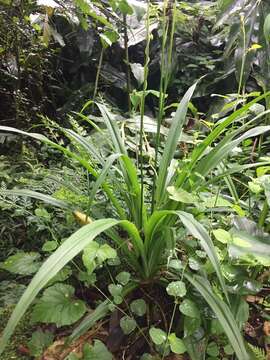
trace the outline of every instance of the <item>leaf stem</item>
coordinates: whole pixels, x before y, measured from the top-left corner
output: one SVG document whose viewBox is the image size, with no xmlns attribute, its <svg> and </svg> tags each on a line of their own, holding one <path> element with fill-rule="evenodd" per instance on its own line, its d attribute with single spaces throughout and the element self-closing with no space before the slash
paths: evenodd
<svg viewBox="0 0 270 360">
<path fill-rule="evenodd" d="M 129 115 L 131 111 L 131 107 L 130 94 L 131 90 L 130 71 L 129 57 L 128 46 L 128 42 L 127 25 L 127 21 L 126 14 L 123 14 L 124 32 L 124 43 L 125 53 L 126 71 L 126 85 L 127 95 L 128 111 Z"/>
<path fill-rule="evenodd" d="M 176 301 L 175 300 L 174 309 L 173 307 L 173 312 L 170 323 L 169 328 L 169 329 L 166 340 L 164 347 L 163 355 L 162 356 L 162 360 L 164 360 L 166 349 L 166 347 L 168 343 L 168 338 L 171 332 L 172 327 L 175 315 L 177 305 L 178 305 Z"/>
<path fill-rule="evenodd" d="M 167 59 L 167 63 L 165 55 L 166 51 L 166 44 L 168 36 L 169 26 L 169 21 L 166 20 L 166 15 L 168 7 L 168 3 L 167 0 L 164 0 L 163 11 L 163 26 L 162 35 L 163 33 L 162 41 L 161 64 L 161 74 L 159 96 L 159 107 L 157 123 L 157 127 L 155 143 L 155 149 L 154 170 L 152 191 L 151 208 L 151 212 L 153 212 L 155 207 L 155 195 L 156 181 L 158 162 L 158 154 L 160 143 L 160 133 L 162 121 L 164 114 L 164 108 L 167 90 L 170 78 L 169 74 L 171 70 L 172 60 L 173 42 L 174 38 L 176 15 L 176 2 L 174 1 L 173 9 L 173 13 L 170 32 L 170 39 L 168 52 Z"/>
<path fill-rule="evenodd" d="M 104 47 L 102 47 L 100 55 L 99 60 L 96 76 L 94 88 L 93 100 L 92 98 L 93 103 L 93 105 L 97 94 L 98 89 L 98 85 L 100 76 L 100 73 L 103 61 L 104 51 Z"/>
<path fill-rule="evenodd" d="M 150 42 L 150 0 L 148 0 L 147 4 L 146 27 L 146 42 L 145 53 L 144 74 L 143 91 L 141 99 L 140 114 L 140 129 L 139 148 L 140 164 L 141 190 L 140 188 L 141 193 L 141 197 L 140 202 L 141 200 L 140 213 L 140 224 L 143 225 L 143 212 L 144 190 L 144 186 L 143 167 L 144 163 L 143 158 L 143 143 L 144 123 L 145 101 L 147 86 L 148 69 L 148 65 L 150 60 L 149 56 Z"/>
<path fill-rule="evenodd" d="M 267 200 L 268 199 L 265 199 L 263 207 L 261 212 L 260 215 L 258 223 L 259 227 L 262 228 L 264 227 L 265 221 L 269 211 L 269 206 Z"/>
</svg>

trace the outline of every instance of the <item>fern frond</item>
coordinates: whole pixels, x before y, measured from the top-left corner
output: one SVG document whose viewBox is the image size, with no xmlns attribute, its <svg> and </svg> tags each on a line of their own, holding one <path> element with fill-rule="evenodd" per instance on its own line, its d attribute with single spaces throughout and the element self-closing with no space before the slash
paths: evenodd
<svg viewBox="0 0 270 360">
<path fill-rule="evenodd" d="M 249 348 L 251 349 L 252 353 L 254 356 L 254 360 L 267 360 L 267 356 L 264 350 L 265 349 L 260 348 L 256 346 L 254 346 L 250 344 L 248 344 Z"/>
</svg>

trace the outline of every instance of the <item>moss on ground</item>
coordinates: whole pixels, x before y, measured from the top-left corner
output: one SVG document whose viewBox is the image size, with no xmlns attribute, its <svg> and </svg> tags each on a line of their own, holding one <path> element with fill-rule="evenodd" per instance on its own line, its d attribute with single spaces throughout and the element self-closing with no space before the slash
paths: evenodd
<svg viewBox="0 0 270 360">
<path fill-rule="evenodd" d="M 28 312 L 20 322 L 16 329 L 14 334 L 11 340 L 7 346 L 5 351 L 1 356 L 1 360 L 28 360 L 32 357 L 25 355 L 23 355 L 18 352 L 18 348 L 21 346 L 26 346 L 27 342 L 31 339 L 32 331 L 33 333 L 33 328 L 30 324 L 30 316 Z M 1 332 L 4 328 L 12 312 L 13 308 L 7 308 L 0 312 L 0 330 Z"/>
</svg>

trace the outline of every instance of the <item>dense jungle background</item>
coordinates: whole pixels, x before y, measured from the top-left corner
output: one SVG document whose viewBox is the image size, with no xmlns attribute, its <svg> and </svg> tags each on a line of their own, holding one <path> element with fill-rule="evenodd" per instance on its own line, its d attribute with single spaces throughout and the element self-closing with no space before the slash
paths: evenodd
<svg viewBox="0 0 270 360">
<path fill-rule="evenodd" d="M 0 332 L 0 358 L 4 360 L 18 359 L 61 360 L 110 360 L 117 359 L 164 360 L 270 360 L 270 138 L 270 0 L 169 0 L 159 1 L 119 0 L 0 0 Z"/>
</svg>

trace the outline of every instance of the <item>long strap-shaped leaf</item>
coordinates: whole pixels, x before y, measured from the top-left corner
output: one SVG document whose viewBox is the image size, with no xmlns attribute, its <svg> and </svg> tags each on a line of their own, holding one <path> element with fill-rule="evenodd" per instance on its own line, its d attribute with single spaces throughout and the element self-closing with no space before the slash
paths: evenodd
<svg viewBox="0 0 270 360">
<path fill-rule="evenodd" d="M 109 171 L 114 161 L 120 157 L 122 155 L 120 154 L 113 154 L 109 156 L 104 166 L 95 183 L 91 190 L 89 197 L 89 206 L 88 204 L 89 208 L 99 188 L 104 182 Z"/>
<path fill-rule="evenodd" d="M 70 129 L 63 129 L 64 133 L 68 135 L 70 138 L 74 140 L 85 149 L 91 158 L 93 157 L 101 164 L 105 163 L 101 156 L 93 145 L 89 143 L 89 141 L 82 136 Z"/>
<path fill-rule="evenodd" d="M 35 199 L 40 200 L 53 206 L 65 209 L 70 209 L 71 205 L 65 201 L 59 200 L 49 195 L 44 194 L 34 191 L 26 189 L 14 189 L 10 190 L 0 190 L 0 194 L 7 195 L 27 197 L 30 197 Z"/>
<path fill-rule="evenodd" d="M 124 155 L 127 155 L 127 151 L 124 143 L 121 137 L 118 127 L 117 122 L 112 119 L 111 118 L 109 113 L 107 109 L 103 104 L 97 103 L 97 105 L 102 115 L 104 121 L 111 135 L 113 144 L 114 144 L 115 151 Z"/>
<path fill-rule="evenodd" d="M 141 256 L 144 263 L 144 267 L 140 272 L 142 276 L 146 276 L 147 272 L 146 270 L 147 268 L 145 251 L 143 242 L 140 236 L 139 232 L 134 224 L 126 220 L 121 220 L 121 226 L 130 234 L 132 234 L 132 241 L 134 249 L 134 256 L 128 249 L 126 245 L 124 240 L 112 229 L 105 231 L 108 236 L 124 251 L 132 266 L 136 269 L 138 264 L 136 258 Z M 7 195 L 20 196 L 33 198 L 44 202 L 57 207 L 65 209 L 72 210 L 74 215 L 78 219 L 85 225 L 89 223 L 84 221 L 89 219 L 86 215 L 80 212 L 74 207 L 70 204 L 64 201 L 56 199 L 49 195 L 26 189 L 14 189 L 10 190 L 0 190 L 0 194 Z"/>
<path fill-rule="evenodd" d="M 6 345 L 16 326 L 28 308 L 40 291 L 62 268 L 77 255 L 98 235 L 116 225 L 122 225 L 126 230 L 130 232 L 130 235 L 136 243 L 141 242 L 138 231 L 133 224 L 126 221 L 121 221 L 109 218 L 107 219 L 101 219 L 93 222 L 81 228 L 68 238 L 43 264 L 32 280 L 16 306 L 0 339 L 0 354 L 2 353 Z"/>
<path fill-rule="evenodd" d="M 226 128 L 236 119 L 248 110 L 252 105 L 269 96 L 270 92 L 268 92 L 254 99 L 248 103 L 238 110 L 233 113 L 224 121 L 217 126 L 198 147 L 195 148 L 192 153 L 190 162 L 185 169 L 182 170 L 177 179 L 175 185 L 177 187 L 181 187 L 185 181 L 188 175 L 194 168 L 196 164 L 205 152 L 209 145 L 211 145 Z"/>
<path fill-rule="evenodd" d="M 71 335 L 69 337 L 66 342 L 68 344 L 77 339 L 96 324 L 99 320 L 105 317 L 109 311 L 110 307 L 109 308 L 110 303 L 109 300 L 105 300 L 97 306 L 95 310 L 88 314 L 79 324 L 73 331 Z"/>
<path fill-rule="evenodd" d="M 199 240 L 201 246 L 207 254 L 208 257 L 216 272 L 218 278 L 226 299 L 229 304 L 229 299 L 223 275 L 222 274 L 218 257 L 217 257 L 214 245 L 210 237 L 204 227 L 195 219 L 193 215 L 183 211 L 163 210 L 161 211 L 155 211 L 150 218 L 146 226 L 146 231 L 145 246 L 147 250 L 147 255 L 151 256 L 151 249 L 154 248 L 154 244 L 156 240 L 154 235 L 156 234 L 163 220 L 168 216 L 173 216 L 177 215 L 180 219 L 186 228 L 195 238 Z M 158 245 L 162 247 L 162 244 Z M 158 259 L 153 259 L 156 261 Z M 151 264 L 148 266 L 151 267 Z"/>
<path fill-rule="evenodd" d="M 141 194 L 140 183 L 137 174 L 136 169 L 133 162 L 129 157 L 124 143 L 119 130 L 117 123 L 111 118 L 110 114 L 105 106 L 101 104 L 97 104 L 98 107 L 103 117 L 105 123 L 111 135 L 114 148 L 115 152 L 119 153 L 123 155 L 119 161 L 124 179 L 128 189 L 129 193 L 126 197 L 130 200 L 127 203 L 130 209 L 129 209 L 136 224 L 138 228 L 142 228 L 141 219 L 141 214 L 143 214 L 143 223 L 145 220 L 146 212 L 144 208 L 144 203 L 141 199 Z"/>
<path fill-rule="evenodd" d="M 87 160 L 79 156 L 75 153 L 64 147 L 50 140 L 42 134 L 26 132 L 12 127 L 0 126 L 0 132 L 2 131 L 20 134 L 30 137 L 47 144 L 52 147 L 57 149 L 67 156 L 74 159 L 80 163 L 90 174 L 97 178 L 98 174 L 96 170 L 91 166 Z M 104 191 L 116 209 L 118 213 L 120 218 L 122 219 L 126 218 L 124 210 L 119 203 L 118 199 L 115 197 L 107 183 L 103 183 L 102 187 L 103 187 Z"/>
<path fill-rule="evenodd" d="M 210 237 L 204 227 L 196 220 L 192 214 L 187 213 L 183 211 L 178 211 L 177 214 L 186 228 L 195 238 L 199 240 L 202 247 L 206 253 L 215 270 L 221 286 L 225 296 L 229 305 L 229 299 L 225 283 L 224 278 L 221 271 L 220 264 L 219 260 L 216 253 L 214 245 Z"/>
<path fill-rule="evenodd" d="M 270 165 L 270 161 L 265 161 L 267 162 L 262 162 L 246 164 L 245 165 L 233 164 L 234 165 L 219 174 L 215 174 L 215 177 L 212 178 L 207 180 L 208 181 L 203 181 L 197 184 L 197 185 L 194 189 L 195 192 L 199 192 L 210 184 L 217 183 L 220 179 L 224 179 L 224 177 L 237 173 L 243 173 L 244 170 L 250 169 L 256 167 L 268 166 Z"/>
<path fill-rule="evenodd" d="M 250 358 L 246 350 L 243 338 L 238 326 L 230 309 L 227 304 L 223 301 L 216 295 L 214 293 L 209 282 L 206 279 L 196 275 L 191 276 L 186 273 L 184 275 L 189 282 L 199 291 L 213 311 L 215 313 L 229 340 L 231 345 L 235 352 L 238 359 L 241 360 L 249 360 Z"/>
<path fill-rule="evenodd" d="M 205 176 L 223 160 L 234 148 L 244 140 L 248 138 L 257 136 L 262 134 L 270 130 L 270 126 L 259 126 L 249 130 L 240 136 L 236 139 L 231 141 L 219 148 L 214 148 L 208 153 L 206 157 L 201 159 L 201 161 L 197 164 L 196 168 L 196 172 L 200 173 L 203 176 Z"/>
<path fill-rule="evenodd" d="M 178 106 L 176 113 L 169 131 L 168 137 L 165 146 L 162 158 L 161 159 L 157 179 L 156 183 L 155 198 L 155 203 L 158 208 L 165 193 L 165 187 L 168 169 L 172 160 L 178 143 L 180 138 L 185 120 L 189 102 L 194 92 L 197 83 L 196 83 L 188 89 Z"/>
</svg>

